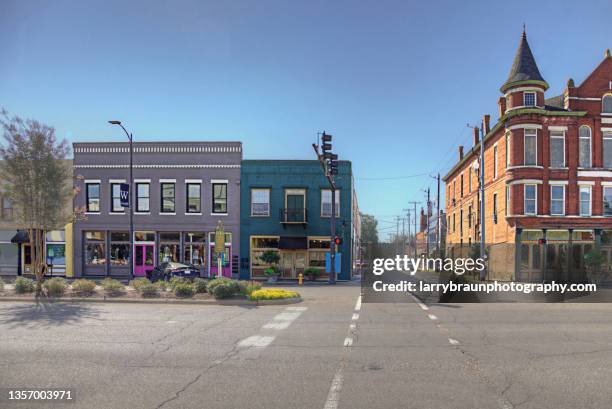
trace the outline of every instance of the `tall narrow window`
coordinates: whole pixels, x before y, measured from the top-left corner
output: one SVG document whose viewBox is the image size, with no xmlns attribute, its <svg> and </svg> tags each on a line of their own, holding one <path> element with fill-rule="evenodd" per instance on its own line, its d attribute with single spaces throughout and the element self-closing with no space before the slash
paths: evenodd
<svg viewBox="0 0 612 409">
<path fill-rule="evenodd" d="M 533 185 L 526 184 L 524 187 L 524 215 L 535 215 L 537 212 L 537 185 Z"/>
<path fill-rule="evenodd" d="M 472 193 L 472 186 L 473 170 L 472 166 L 469 166 L 468 169 L 468 192 Z"/>
<path fill-rule="evenodd" d="M 187 194 L 186 211 L 188 213 L 201 213 L 201 183 L 186 183 L 186 196 Z"/>
<path fill-rule="evenodd" d="M 524 92 L 524 106 L 530 107 L 535 106 L 536 106 L 536 93 L 534 92 Z"/>
<path fill-rule="evenodd" d="M 150 212 L 150 183 L 136 183 L 137 201 L 136 212 Z"/>
<path fill-rule="evenodd" d="M 213 191 L 213 213 L 219 213 L 223 214 L 227 213 L 227 183 L 213 183 L 212 187 Z"/>
<path fill-rule="evenodd" d="M 471 228 L 472 226 L 473 208 L 471 204 L 468 207 L 468 228 Z"/>
<path fill-rule="evenodd" d="M 532 166 L 537 165 L 537 129 L 524 129 L 524 166 Z"/>
<path fill-rule="evenodd" d="M 612 186 L 605 186 L 603 189 L 603 205 L 604 215 L 607 216 L 612 216 Z"/>
<path fill-rule="evenodd" d="M 612 114 L 612 95 L 607 95 L 602 98 L 602 113 Z"/>
<path fill-rule="evenodd" d="M 603 137 L 603 166 L 606 168 L 612 168 L 612 132 L 604 132 Z"/>
<path fill-rule="evenodd" d="M 464 177 L 463 172 L 460 176 L 460 197 L 463 197 L 464 195 Z"/>
<path fill-rule="evenodd" d="M 161 213 L 175 213 L 176 208 L 175 207 L 175 183 L 166 183 L 160 183 L 161 195 Z"/>
<path fill-rule="evenodd" d="M 453 233 L 457 232 L 456 231 L 456 213 L 453 213 L 453 221 L 452 225 L 453 229 Z"/>
<path fill-rule="evenodd" d="M 100 212 L 100 183 L 86 183 L 86 204 L 87 212 Z"/>
<path fill-rule="evenodd" d="M 493 220 L 494 224 L 497 224 L 497 215 L 498 211 L 497 200 L 497 193 L 494 193 L 493 198 Z"/>
<path fill-rule="evenodd" d="M 579 130 L 579 167 L 586 168 L 591 168 L 591 129 L 587 126 L 581 126 Z"/>
<path fill-rule="evenodd" d="M 111 212 L 116 212 L 116 213 L 125 211 L 123 210 L 125 209 L 121 206 L 120 189 L 120 184 L 118 183 L 112 183 L 111 186 Z"/>
<path fill-rule="evenodd" d="M 551 190 L 550 211 L 550 215 L 555 215 L 557 216 L 565 214 L 565 186 L 561 185 L 550 185 Z"/>
<path fill-rule="evenodd" d="M 460 235 L 462 238 L 463 234 L 463 209 L 460 209 L 460 219 L 459 223 L 460 227 Z"/>
<path fill-rule="evenodd" d="M 5 196 L 1 198 L 2 202 L 2 220 L 6 220 L 8 221 L 13 220 L 13 211 L 12 202 L 10 198 Z"/>
<path fill-rule="evenodd" d="M 565 166 L 565 139 L 564 132 L 554 131 L 550 133 L 550 167 L 559 168 Z"/>
<path fill-rule="evenodd" d="M 591 216 L 591 186 L 580 186 L 579 190 L 580 210 L 580 216 Z"/>
<path fill-rule="evenodd" d="M 506 186 L 505 192 L 506 196 L 505 207 L 505 214 L 506 216 L 510 214 L 510 186 Z"/>
<path fill-rule="evenodd" d="M 498 146 L 496 145 L 494 145 L 493 152 L 493 179 L 497 179 L 498 175 Z"/>
<path fill-rule="evenodd" d="M 331 211 L 332 207 L 331 198 L 332 198 L 330 189 L 321 189 L 321 217 L 331 217 Z M 340 191 L 336 189 L 335 193 L 336 217 L 340 217 Z"/>
<path fill-rule="evenodd" d="M 506 168 L 510 166 L 510 134 L 508 131 L 505 135 L 505 164 Z"/>
<path fill-rule="evenodd" d="M 251 216 L 270 216 L 270 189 L 251 189 Z"/>
</svg>

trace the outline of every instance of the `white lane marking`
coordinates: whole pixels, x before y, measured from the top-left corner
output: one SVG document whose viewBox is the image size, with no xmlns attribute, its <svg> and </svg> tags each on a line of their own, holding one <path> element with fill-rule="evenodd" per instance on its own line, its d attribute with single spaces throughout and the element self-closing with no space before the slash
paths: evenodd
<svg viewBox="0 0 612 409">
<path fill-rule="evenodd" d="M 325 405 L 323 409 L 335 409 L 338 407 L 339 399 L 339 395 L 342 388 L 343 380 L 343 367 L 342 364 L 334 376 L 331 385 Z"/>
<path fill-rule="evenodd" d="M 283 312 L 278 314 L 271 320 L 274 321 L 287 321 L 291 322 L 298 318 L 301 314 L 301 312 Z"/>
<path fill-rule="evenodd" d="M 355 307 L 355 311 L 360 311 L 361 307 L 361 302 L 362 304 L 361 297 L 360 295 L 357 299 Z"/>
<path fill-rule="evenodd" d="M 353 342 L 353 339 L 349 337 L 346 337 L 344 341 L 344 345 L 345 347 L 349 347 L 352 346 Z"/>
<path fill-rule="evenodd" d="M 276 322 L 272 321 L 264 325 L 262 328 L 267 329 L 281 330 L 289 327 L 292 321 L 282 321 Z"/>
<path fill-rule="evenodd" d="M 288 311 L 302 311 L 302 312 L 307 310 L 307 307 L 289 307 L 285 309 Z"/>
<path fill-rule="evenodd" d="M 175 324 L 179 321 L 171 320 L 166 321 L 167 324 Z"/>
<path fill-rule="evenodd" d="M 429 310 L 429 307 L 428 307 L 424 304 L 420 302 L 419 301 L 418 305 L 421 309 L 425 311 Z"/>
<path fill-rule="evenodd" d="M 432 314 L 428 314 L 428 317 L 432 320 L 436 320 L 438 319 L 436 315 Z"/>
<path fill-rule="evenodd" d="M 351 323 L 349 327 L 350 330 L 352 331 L 356 329 L 356 325 L 355 323 Z"/>
<path fill-rule="evenodd" d="M 452 345 L 458 345 L 460 344 L 458 340 L 452 338 L 448 338 L 449 343 Z"/>
<path fill-rule="evenodd" d="M 354 321 L 359 319 L 359 314 L 357 313 L 353 313 L 352 318 L 350 318 Z"/>
<path fill-rule="evenodd" d="M 265 336 L 255 335 L 244 339 L 239 342 L 238 345 L 240 347 L 254 347 L 263 348 L 267 346 L 273 342 L 276 336 Z"/>
</svg>

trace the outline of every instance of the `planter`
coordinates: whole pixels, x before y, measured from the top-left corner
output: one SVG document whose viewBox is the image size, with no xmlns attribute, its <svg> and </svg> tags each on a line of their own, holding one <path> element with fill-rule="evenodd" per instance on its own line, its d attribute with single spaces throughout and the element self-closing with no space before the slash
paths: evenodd
<svg viewBox="0 0 612 409">
<path fill-rule="evenodd" d="M 267 282 L 270 283 L 276 283 L 278 280 L 278 275 L 270 275 L 268 278 Z"/>
</svg>

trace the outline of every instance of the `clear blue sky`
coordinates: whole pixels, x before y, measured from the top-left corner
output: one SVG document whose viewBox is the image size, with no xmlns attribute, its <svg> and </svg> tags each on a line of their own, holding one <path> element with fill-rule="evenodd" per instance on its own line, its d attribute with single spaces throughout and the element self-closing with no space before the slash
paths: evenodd
<svg viewBox="0 0 612 409">
<path fill-rule="evenodd" d="M 390 180 L 367 180 L 439 172 L 443 174 L 454 164 L 457 144 L 469 145 L 471 132 L 464 124 L 478 122 L 484 113 L 496 114 L 499 87 L 507 77 L 525 21 L 529 41 L 543 76 L 551 86 L 547 96 L 559 95 L 570 76 L 580 83 L 603 58 L 604 49 L 612 47 L 611 1 L 545 1 L 471 2 L 443 1 L 252 1 L 18 1 L 0 0 L 0 105 L 16 115 L 35 118 L 53 126 L 70 141 L 124 140 L 120 130 L 105 123 L 110 118 L 122 119 L 138 140 L 242 140 L 245 158 L 313 158 L 310 146 L 318 131 L 326 130 L 334 135 L 335 149 L 342 159 L 352 160 L 361 210 L 381 218 L 381 232 L 387 234 L 390 221 L 412 200 L 423 200 L 422 188 L 435 185 L 428 176 Z"/>
</svg>

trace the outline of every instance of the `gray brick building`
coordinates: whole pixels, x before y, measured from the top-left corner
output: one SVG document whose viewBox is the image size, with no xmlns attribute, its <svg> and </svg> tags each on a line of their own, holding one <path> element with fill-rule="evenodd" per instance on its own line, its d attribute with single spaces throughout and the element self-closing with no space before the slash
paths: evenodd
<svg viewBox="0 0 612 409">
<path fill-rule="evenodd" d="M 129 180 L 129 143 L 73 143 L 74 161 L 74 174 L 79 191 L 75 197 L 75 208 L 84 208 L 86 220 L 77 220 L 74 225 L 74 276 L 127 278 L 129 273 L 130 254 L 134 254 L 134 275 L 143 275 L 162 261 L 176 261 L 199 266 L 201 276 L 216 275 L 216 262 L 211 263 L 211 249 L 214 244 L 214 232 L 219 220 L 223 222 L 226 233 L 226 253 L 223 274 L 229 276 L 238 272 L 239 249 L 240 169 L 242 146 L 240 142 L 134 142 L 133 165 L 134 241 L 134 249 L 130 253 L 129 237 L 129 210 L 120 207 L 119 186 Z"/>
</svg>

